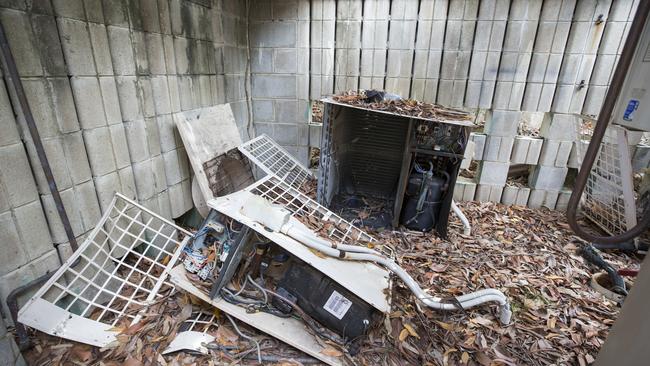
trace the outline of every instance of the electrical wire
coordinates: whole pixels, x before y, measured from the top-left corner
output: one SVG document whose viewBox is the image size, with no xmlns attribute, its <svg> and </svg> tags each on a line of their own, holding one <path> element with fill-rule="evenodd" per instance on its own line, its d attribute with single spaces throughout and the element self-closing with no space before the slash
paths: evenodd
<svg viewBox="0 0 650 366">
<path fill-rule="evenodd" d="M 268 297 L 265 289 L 251 278 L 250 274 L 247 274 L 246 279 L 247 277 L 248 282 L 249 282 L 255 287 L 261 291 L 264 297 L 264 303 L 267 304 L 268 302 Z"/>
<path fill-rule="evenodd" d="M 260 346 L 258 341 L 251 337 L 242 333 L 230 315 L 226 313 L 224 313 L 229 320 L 230 322 L 233 326 L 236 332 L 243 338 L 255 343 L 257 349 L 258 357 L 258 361 L 261 365 L 262 359 Z"/>
</svg>

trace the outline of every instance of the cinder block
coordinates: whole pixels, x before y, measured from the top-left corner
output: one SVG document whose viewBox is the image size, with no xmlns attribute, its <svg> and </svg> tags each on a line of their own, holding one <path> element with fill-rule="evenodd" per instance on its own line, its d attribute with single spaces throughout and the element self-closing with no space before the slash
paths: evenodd
<svg viewBox="0 0 650 366">
<path fill-rule="evenodd" d="M 145 118 L 145 126 L 149 156 L 155 156 L 161 154 L 161 148 L 160 137 L 157 123 L 155 118 Z"/>
<path fill-rule="evenodd" d="M 532 138 L 530 141 L 525 164 L 530 165 L 537 165 L 539 161 L 541 152 L 543 146 L 544 140 L 539 138 Z"/>
<path fill-rule="evenodd" d="M 63 135 L 62 139 L 65 157 L 69 174 L 73 184 L 78 184 L 89 180 L 92 176 L 82 133 L 83 132 L 79 131 L 77 132 Z"/>
<path fill-rule="evenodd" d="M 160 140 L 161 152 L 166 152 L 177 148 L 178 145 L 176 137 L 177 133 L 176 128 L 171 115 L 164 115 L 156 117 L 159 132 Z"/>
<path fill-rule="evenodd" d="M 485 147 L 483 155 L 483 160 L 494 161 L 498 161 L 500 145 L 501 145 L 501 137 L 495 136 L 487 136 L 486 139 Z"/>
<path fill-rule="evenodd" d="M 114 71 L 118 75 L 135 75 L 135 59 L 129 30 L 126 28 L 111 26 L 107 27 L 110 48 Z"/>
<path fill-rule="evenodd" d="M 64 55 L 69 73 L 73 75 L 82 75 L 89 76 L 96 75 L 96 72 L 89 34 L 87 27 L 87 23 L 80 21 L 67 18 L 57 18 Z"/>
<path fill-rule="evenodd" d="M 20 137 L 13 111 L 5 86 L 4 82 L 0 82 L 0 129 L 4 132 L 0 134 L 0 146 L 3 146 L 20 142 Z"/>
<path fill-rule="evenodd" d="M 574 142 L 570 141 L 562 141 L 559 146 L 556 160 L 554 165 L 558 167 L 566 167 L 569 159 L 570 155 Z"/>
<path fill-rule="evenodd" d="M 297 49 L 278 49 L 274 51 L 274 58 L 273 65 L 275 73 L 296 73 L 298 69 Z"/>
<path fill-rule="evenodd" d="M 16 60 L 20 60 L 16 66 L 20 76 L 38 76 L 43 75 L 43 68 L 41 64 L 40 52 L 36 42 L 34 36 L 28 15 L 26 12 L 4 10 L 0 12 L 0 19 L 5 29 L 12 30 L 6 33 L 11 51 Z"/>
<path fill-rule="evenodd" d="M 5 274 L 19 267 L 28 261 L 12 215 L 12 212 L 8 211 L 0 214 L 0 239 L 3 244 L 3 254 L 0 258 L 0 276 Z"/>
<path fill-rule="evenodd" d="M 120 182 L 119 177 L 116 171 L 114 171 L 108 174 L 94 178 L 96 192 L 99 202 L 100 207 L 102 212 L 105 212 L 108 208 L 108 207 L 116 192 L 121 191 L 121 186 Z"/>
<path fill-rule="evenodd" d="M 83 129 L 90 129 L 107 125 L 106 118 L 103 106 L 103 102 L 98 79 L 95 77 L 72 77 L 71 82 L 72 90 L 75 97 L 78 118 Z"/>
<path fill-rule="evenodd" d="M 154 180 L 154 188 L 157 195 L 166 190 L 167 188 L 167 181 L 164 162 L 162 155 L 158 155 L 151 158 L 152 164 L 152 169 Z"/>
<path fill-rule="evenodd" d="M 110 143 L 111 139 L 108 127 L 101 127 L 96 129 L 86 130 L 83 131 L 83 136 L 93 176 L 101 176 L 107 174 L 116 170 L 116 166 L 115 159 L 113 155 L 113 149 Z"/>
<path fill-rule="evenodd" d="M 489 201 L 492 202 L 496 203 L 500 203 L 503 191 L 503 186 L 491 186 L 490 194 L 489 197 Z"/>
<path fill-rule="evenodd" d="M 86 13 L 87 20 L 90 22 L 99 23 L 104 23 L 104 17 L 102 4 L 102 0 L 84 0 L 84 6 Z"/>
<path fill-rule="evenodd" d="M 117 77 L 117 83 L 119 103 L 123 121 L 132 121 L 143 118 L 143 114 L 139 102 L 139 92 L 136 84 L 138 79 L 134 76 L 124 76 L 122 77 Z"/>
<path fill-rule="evenodd" d="M 176 74 L 176 63 L 174 49 L 174 40 L 171 35 L 163 34 L 163 42 L 165 62 L 166 72 L 168 74 Z M 218 56 L 216 60 L 221 60 Z M 216 21 L 212 23 L 217 23 Z"/>
<path fill-rule="evenodd" d="M 541 208 L 544 203 L 546 195 L 546 191 L 541 189 L 532 189 L 530 192 L 528 202 L 528 207 L 531 208 L 536 209 Z"/>
<path fill-rule="evenodd" d="M 577 137 L 577 124 L 578 122 L 576 117 L 569 114 L 553 113 L 545 115 L 540 130 L 540 136 L 550 140 L 567 141 L 574 141 Z"/>
<path fill-rule="evenodd" d="M 178 79 L 175 75 L 173 76 L 169 75 L 167 79 L 169 91 L 170 102 L 170 106 L 172 113 L 181 111 L 180 98 L 179 94 Z M 224 79 L 222 75 L 219 79 L 222 81 L 223 88 L 221 90 L 225 90 Z M 225 103 L 225 100 L 222 100 L 222 102 L 216 104 L 221 104 Z M 222 92 L 222 97 L 224 94 Z"/>
<path fill-rule="evenodd" d="M 144 32 L 138 31 L 132 29 L 131 34 L 131 39 L 132 41 L 135 60 L 136 71 L 138 75 L 146 75 L 150 74 L 149 64 L 147 56 L 147 51 L 145 41 Z"/>
<path fill-rule="evenodd" d="M 189 161 L 189 157 L 188 157 L 184 147 L 182 147 L 177 150 L 178 152 L 179 165 L 181 173 L 181 176 L 183 180 L 190 178 L 192 174 Z M 301 154 L 297 154 L 293 155 L 300 159 Z M 308 165 L 307 159 L 305 160 L 303 165 Z M 304 156 L 307 157 L 307 153 L 305 152 Z"/>
<path fill-rule="evenodd" d="M 146 131 L 145 122 L 143 119 L 130 122 L 125 122 L 124 124 L 131 161 L 132 163 L 144 161 L 150 158 L 149 151 L 147 140 L 148 142 Z"/>
<path fill-rule="evenodd" d="M 36 259 L 52 249 L 52 240 L 48 229 L 48 225 L 40 201 L 37 200 L 22 206 L 14 208 L 14 214 L 16 226 L 22 243 L 29 245 L 24 245 L 24 249 L 27 256 L 30 260 Z"/>
<path fill-rule="evenodd" d="M 59 134 L 56 118 L 53 112 L 52 102 L 49 87 L 42 77 L 37 79 L 23 79 L 23 87 L 40 135 L 42 138 L 53 137 Z M 26 127 L 22 118 L 18 118 L 21 125 Z"/>
<path fill-rule="evenodd" d="M 102 24 L 90 23 L 89 21 L 88 26 L 96 68 L 99 75 L 113 75 L 113 69 L 111 56 L 106 27 Z"/>
<path fill-rule="evenodd" d="M 296 77 L 289 75 L 253 75 L 252 80 L 252 96 L 262 98 L 266 97 L 271 98 L 295 98 L 297 94 L 296 81 Z"/>
<path fill-rule="evenodd" d="M 152 85 L 150 77 L 138 77 L 138 84 L 140 100 L 142 108 L 143 115 L 146 117 L 151 117 L 155 116 L 155 108 Z"/>
<path fill-rule="evenodd" d="M 556 206 L 556 203 L 558 199 L 559 193 L 558 191 L 547 191 L 546 194 L 543 205 L 543 207 L 550 208 L 548 209 L 554 210 Z"/>
<path fill-rule="evenodd" d="M 24 148 L 22 144 L 16 144 L 0 147 L 0 179 L 9 204 L 13 207 L 17 207 L 37 199 L 38 197 L 37 189 L 27 156 Z"/>
<path fill-rule="evenodd" d="M 529 200 L 530 192 L 531 192 L 530 188 L 526 187 L 520 187 L 518 191 L 516 201 L 515 199 L 515 204 L 521 206 L 526 206 Z"/>
<path fill-rule="evenodd" d="M 68 188 L 72 186 L 72 181 L 68 170 L 66 157 L 64 151 L 62 140 L 59 136 L 59 138 L 43 139 L 42 142 L 46 154 L 53 174 L 59 190 Z M 26 144 L 29 156 L 31 161 L 33 172 L 37 179 L 38 188 L 40 193 L 49 193 L 49 186 L 42 169 L 40 162 L 37 158 L 37 154 L 30 138 Z"/>
<path fill-rule="evenodd" d="M 487 161 L 483 161 L 479 170 L 479 184 L 486 185 L 504 185 L 507 179 L 509 167 L 509 163 Z"/>
<path fill-rule="evenodd" d="M 185 212 L 184 208 L 185 206 L 184 201 L 183 188 L 180 182 L 176 184 L 171 186 L 170 186 L 168 190 L 172 218 L 176 218 L 180 216 Z"/>
<path fill-rule="evenodd" d="M 454 190 L 453 193 L 453 200 L 457 202 L 463 201 L 462 200 L 462 199 L 464 192 L 465 184 L 457 180 L 455 184 Z"/>
<path fill-rule="evenodd" d="M 465 201 L 473 201 L 476 193 L 477 187 L 477 186 L 476 182 L 472 181 L 468 181 L 465 185 L 465 187 L 462 200 Z"/>
<path fill-rule="evenodd" d="M 563 190 L 559 192 L 555 206 L 555 209 L 559 211 L 566 211 L 568 207 L 568 203 L 572 193 L 572 191 L 567 189 L 563 189 Z"/>
<path fill-rule="evenodd" d="M 517 136 L 514 141 L 513 148 L 510 160 L 511 163 L 516 164 L 526 164 L 526 160 L 528 152 L 530 145 L 531 138 L 523 136 Z"/>
<path fill-rule="evenodd" d="M 560 147 L 560 141 L 555 140 L 551 140 L 545 139 L 543 145 L 542 149 L 538 163 L 540 165 L 550 166 L 554 166 L 557 159 L 559 147 Z"/>
<path fill-rule="evenodd" d="M 501 199 L 501 203 L 507 205 L 513 205 L 516 203 L 519 190 L 519 188 L 518 187 L 506 185 L 503 189 L 503 191 Z"/>
<path fill-rule="evenodd" d="M 83 0 L 53 0 L 52 3 L 55 14 L 60 17 L 72 18 L 82 20 L 86 20 L 84 11 Z"/>
<path fill-rule="evenodd" d="M 117 168 L 119 169 L 130 165 L 131 161 L 130 157 L 128 144 L 126 136 L 125 129 L 123 124 L 117 124 L 109 126 L 110 139 Z"/>
<path fill-rule="evenodd" d="M 500 198 L 503 188 L 503 187 L 494 186 L 481 184 L 478 184 L 476 188 L 476 193 L 475 200 L 482 202 L 495 202 L 492 200 L 498 196 L 499 201 L 495 201 L 500 203 Z"/>
<path fill-rule="evenodd" d="M 78 131 L 80 127 L 74 101 L 69 79 L 68 77 L 48 78 L 49 85 L 52 93 L 52 107 L 58 123 L 59 131 L 63 133 L 68 133 Z"/>
<path fill-rule="evenodd" d="M 122 123 L 121 113 L 115 78 L 111 76 L 109 77 L 99 77 L 99 81 L 102 97 L 104 109 L 106 116 L 106 120 L 109 125 Z"/>
<path fill-rule="evenodd" d="M 531 173 L 529 177 L 529 183 L 531 187 L 540 190 L 559 191 L 563 186 L 568 172 L 568 168 L 538 165 Z"/>
<path fill-rule="evenodd" d="M 151 78 L 151 83 L 153 95 L 154 106 L 157 114 L 166 114 L 171 113 L 171 104 L 169 96 L 169 90 L 166 76 L 156 76 Z"/>
<path fill-rule="evenodd" d="M 162 154 L 164 160 L 165 170 L 167 181 L 167 186 L 171 187 L 176 184 L 181 182 L 182 178 L 178 154 L 178 150 L 172 150 L 168 152 Z"/>
<path fill-rule="evenodd" d="M 484 130 L 487 135 L 496 136 L 513 137 L 517 135 L 517 131 L 521 118 L 521 112 L 515 111 L 494 110 L 488 113 L 485 125 Z"/>
<path fill-rule="evenodd" d="M 121 190 L 119 192 L 130 198 L 135 200 L 138 199 L 137 191 L 136 190 L 135 177 L 133 173 L 133 166 L 127 166 L 117 171 L 117 174 L 120 180 L 120 184 Z"/>
<path fill-rule="evenodd" d="M 84 230 L 86 232 L 94 228 L 101 217 L 101 212 L 94 182 L 90 180 L 74 187 L 76 200 L 77 205 L 81 214 L 81 218 Z"/>
<path fill-rule="evenodd" d="M 49 226 L 49 231 L 54 242 L 55 243 L 63 243 L 68 241 L 63 225 L 59 217 L 52 195 L 42 195 L 41 200 L 43 207 Z M 59 192 L 72 228 L 75 235 L 81 235 L 84 231 L 79 209 L 76 203 L 77 201 L 73 187 Z"/>
</svg>

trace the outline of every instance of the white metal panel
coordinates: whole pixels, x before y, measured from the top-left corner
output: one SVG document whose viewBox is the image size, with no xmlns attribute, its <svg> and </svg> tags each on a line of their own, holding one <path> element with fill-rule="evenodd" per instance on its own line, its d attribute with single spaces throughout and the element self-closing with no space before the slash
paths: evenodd
<svg viewBox="0 0 650 366">
<path fill-rule="evenodd" d="M 215 341 L 215 336 L 211 335 L 215 333 L 218 328 L 215 314 L 201 309 L 193 313 L 190 318 L 183 323 L 178 333 L 162 354 L 166 354 L 183 350 L 189 350 L 199 352 L 203 354 L 207 354 L 209 349 L 204 345 Z"/>
<path fill-rule="evenodd" d="M 383 248 L 375 239 L 325 208 L 303 194 L 283 183 L 273 176 L 267 176 L 244 190 L 222 197 L 208 201 L 210 207 L 253 229 L 295 255 L 379 310 L 386 313 L 390 311 L 390 305 L 387 297 L 389 286 L 389 272 L 374 263 L 345 261 L 329 257 L 323 258 L 301 243 L 282 233 L 269 231 L 262 225 L 242 213 L 242 205 L 249 201 L 256 196 L 260 196 L 292 212 L 291 219 L 293 225 L 302 225 L 297 217 L 312 216 L 323 222 L 330 221 L 340 227 L 348 227 L 345 232 L 335 229 L 331 230 L 328 239 L 336 243 L 367 245 L 369 243 L 377 243 L 376 249 L 389 254 L 393 253 L 387 248 Z"/>
<path fill-rule="evenodd" d="M 208 295 L 196 287 L 192 282 L 187 279 L 185 270 L 181 264 L 171 271 L 170 276 L 171 281 L 180 288 L 238 319 L 292 346 L 329 365 L 346 365 L 346 359 L 329 356 L 322 353 L 326 346 L 310 332 L 302 320 L 291 318 L 283 318 L 263 312 L 249 313 L 246 308 L 231 304 L 219 297 L 215 299 L 211 299 Z"/>
<path fill-rule="evenodd" d="M 197 181 L 206 200 L 214 197 L 204 170 L 204 163 L 235 148 L 242 143 L 230 104 L 223 104 L 210 107 L 187 111 L 174 114 L 174 119 L 192 166 Z"/>
<path fill-rule="evenodd" d="M 243 144 L 238 147 L 241 152 L 266 173 L 275 175 L 279 178 L 293 187 L 298 189 L 309 179 L 313 179 L 314 175 L 312 172 L 267 135 L 263 134 Z"/>
<path fill-rule="evenodd" d="M 19 312 L 18 319 L 21 323 L 49 334 L 103 347 L 113 341 L 118 333 L 109 330 L 124 318 L 133 324 L 140 320 L 142 309 L 159 298 L 158 292 L 172 287 L 166 280 L 168 272 L 176 262 L 191 233 L 117 193 L 98 224 L 79 248 L 36 293 Z"/>
</svg>

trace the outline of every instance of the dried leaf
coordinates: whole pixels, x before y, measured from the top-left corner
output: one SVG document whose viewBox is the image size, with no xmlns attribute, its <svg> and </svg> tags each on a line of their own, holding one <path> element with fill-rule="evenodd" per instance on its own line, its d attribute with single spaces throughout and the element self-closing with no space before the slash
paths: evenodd
<svg viewBox="0 0 650 366">
<path fill-rule="evenodd" d="M 342 352 L 331 346 L 327 346 L 329 347 L 324 348 L 319 352 L 322 354 L 332 357 L 340 357 L 344 354 Z"/>
</svg>

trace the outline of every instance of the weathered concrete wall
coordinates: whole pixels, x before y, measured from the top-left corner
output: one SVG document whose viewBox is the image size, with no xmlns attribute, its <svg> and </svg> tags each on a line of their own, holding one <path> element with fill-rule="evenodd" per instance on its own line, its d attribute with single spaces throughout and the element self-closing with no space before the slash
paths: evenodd
<svg viewBox="0 0 650 366">
<path fill-rule="evenodd" d="M 0 20 L 5 29 L 59 189 L 79 244 L 93 227 L 117 190 L 169 218 L 179 217 L 192 207 L 189 162 L 172 120 L 172 113 L 227 102 L 231 103 L 241 129 L 245 134 L 249 114 L 246 94 L 247 18 L 243 3 L 234 1 L 140 0 L 73 0 L 27 1 L 0 1 Z M 0 85 L 0 246 L 0 296 L 3 304 L 10 290 L 58 266 L 57 244 L 64 258 L 69 254 L 69 246 L 21 114 L 5 79 Z"/>
<path fill-rule="evenodd" d="M 309 125 L 309 101 L 348 90 L 375 88 L 446 106 L 465 108 L 485 117 L 486 127 L 472 138 L 481 142 L 478 176 L 472 181 L 459 180 L 458 198 L 563 208 L 570 193 L 564 185 L 569 169 L 578 167 L 567 159 L 574 150 L 575 130 L 571 114 L 578 113 L 597 115 L 639 0 L 341 0 L 283 1 L 257 0 L 251 11 L 252 100 L 256 131 L 268 133 L 307 162 L 307 146 L 320 146 L 318 126 Z M 559 135 L 545 129 L 538 140 L 518 135 L 518 126 L 531 115 L 535 112 L 537 118 L 564 124 Z M 508 171 L 513 164 L 528 164 L 532 170 L 528 186 L 521 189 L 510 187 L 503 198 Z M 537 177 L 552 177 L 553 184 L 547 184 Z"/>
</svg>

